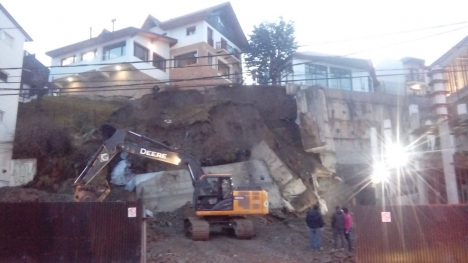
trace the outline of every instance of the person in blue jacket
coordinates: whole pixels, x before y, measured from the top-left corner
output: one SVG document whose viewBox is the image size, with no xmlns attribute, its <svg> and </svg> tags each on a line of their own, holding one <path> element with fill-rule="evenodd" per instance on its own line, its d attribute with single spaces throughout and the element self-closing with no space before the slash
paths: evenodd
<svg viewBox="0 0 468 263">
<path fill-rule="evenodd" d="M 307 212 L 306 219 L 307 226 L 309 227 L 309 239 L 310 247 L 314 250 L 318 250 L 320 251 L 324 249 L 321 247 L 322 233 L 322 227 L 324 226 L 324 222 L 323 217 L 319 210 L 318 204 L 314 205 L 312 209 Z"/>
</svg>

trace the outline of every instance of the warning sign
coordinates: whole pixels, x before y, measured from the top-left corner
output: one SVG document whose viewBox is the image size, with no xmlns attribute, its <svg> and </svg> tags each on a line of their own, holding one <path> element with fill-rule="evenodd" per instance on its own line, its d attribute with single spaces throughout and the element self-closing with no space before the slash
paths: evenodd
<svg viewBox="0 0 468 263">
<path fill-rule="evenodd" d="M 128 217 L 136 217 L 136 207 L 129 207 L 128 210 Z"/>
<path fill-rule="evenodd" d="M 391 222 L 391 216 L 390 212 L 381 212 L 382 222 Z"/>
</svg>

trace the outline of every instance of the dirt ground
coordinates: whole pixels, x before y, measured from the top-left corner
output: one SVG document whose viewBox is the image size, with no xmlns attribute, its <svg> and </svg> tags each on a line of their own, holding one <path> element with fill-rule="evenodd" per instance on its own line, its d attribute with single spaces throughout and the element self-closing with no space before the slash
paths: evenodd
<svg viewBox="0 0 468 263">
<path fill-rule="evenodd" d="M 308 230 L 303 217 L 292 217 L 281 219 L 270 215 L 264 216 L 252 216 L 248 218 L 253 221 L 257 235 L 252 240 L 238 240 L 235 236 L 216 230 L 211 232 L 210 241 L 193 241 L 183 234 L 183 215 L 191 215 L 191 210 L 186 206 L 172 213 L 157 213 L 154 219 L 149 219 L 147 225 L 147 263 L 180 263 L 203 262 L 209 263 L 274 262 L 288 262 L 347 263 L 356 262 L 354 252 L 340 251 L 332 252 L 332 241 L 330 228 L 324 227 L 322 245 L 324 250 L 319 252 L 310 250 L 308 243 Z"/>
</svg>

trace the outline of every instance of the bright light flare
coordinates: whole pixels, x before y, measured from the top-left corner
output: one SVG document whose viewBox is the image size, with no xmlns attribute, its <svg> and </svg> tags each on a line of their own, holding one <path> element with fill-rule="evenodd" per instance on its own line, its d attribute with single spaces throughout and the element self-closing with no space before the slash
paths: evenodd
<svg viewBox="0 0 468 263">
<path fill-rule="evenodd" d="M 408 160 L 408 153 L 405 148 L 398 144 L 392 144 L 387 146 L 386 160 L 389 167 L 392 168 L 398 168 L 403 166 L 407 164 Z"/>
<path fill-rule="evenodd" d="M 123 68 L 119 65 L 118 65 L 114 67 L 116 68 L 115 69 L 118 71 L 119 71 Z"/>
<path fill-rule="evenodd" d="M 384 163 L 378 163 L 374 165 L 373 169 L 373 173 L 371 177 L 373 183 L 376 184 L 377 184 L 381 182 L 386 182 L 388 179 L 389 175 L 389 171 L 385 165 Z"/>
</svg>

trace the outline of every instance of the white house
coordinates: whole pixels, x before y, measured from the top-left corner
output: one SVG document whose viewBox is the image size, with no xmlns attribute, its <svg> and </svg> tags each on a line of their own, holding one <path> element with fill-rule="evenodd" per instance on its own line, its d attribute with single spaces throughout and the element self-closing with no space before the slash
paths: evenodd
<svg viewBox="0 0 468 263">
<path fill-rule="evenodd" d="M 346 90 L 369 92 L 374 91 L 375 77 L 372 62 L 369 60 L 328 55 L 312 52 L 297 52 L 283 65 L 284 69 L 282 75 L 282 83 L 291 83 L 305 85 L 314 85 L 331 88 Z"/>
<path fill-rule="evenodd" d="M 0 70 L 0 187 L 8 184 L 10 176 L 12 172 L 12 153 L 17 115 L 19 97 L 19 93 L 24 49 L 24 43 L 28 41 L 32 41 L 32 39 L 18 23 L 0 3 Z M 6 68 L 19 68 L 17 69 L 4 69 Z"/>
<path fill-rule="evenodd" d="M 89 94 L 102 96 L 117 95 L 136 98 L 149 93 L 154 86 L 175 85 L 183 87 L 193 87 L 226 84 L 240 83 L 242 72 L 241 51 L 249 45 L 230 3 L 225 3 L 163 22 L 150 15 L 146 18 L 141 28 L 128 27 L 114 32 L 104 30 L 99 36 L 45 53 L 52 58 L 50 80 L 61 87 L 61 94 Z"/>
</svg>

